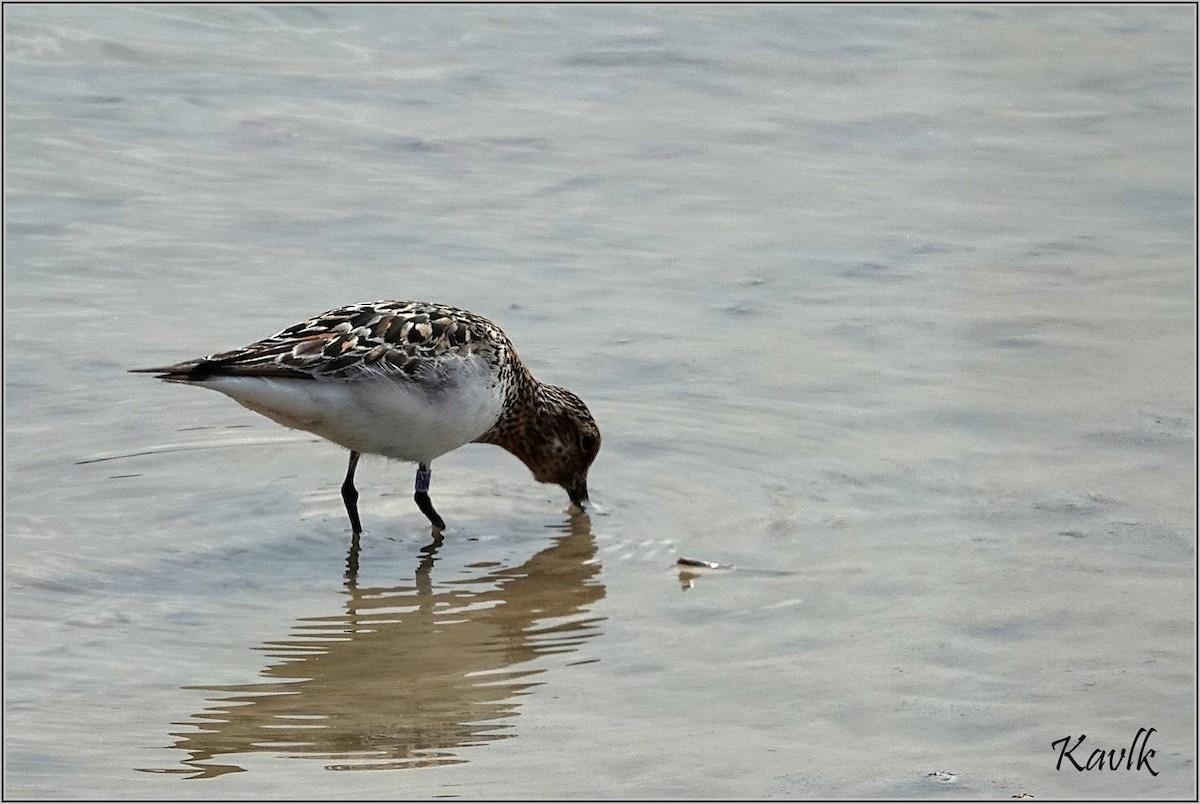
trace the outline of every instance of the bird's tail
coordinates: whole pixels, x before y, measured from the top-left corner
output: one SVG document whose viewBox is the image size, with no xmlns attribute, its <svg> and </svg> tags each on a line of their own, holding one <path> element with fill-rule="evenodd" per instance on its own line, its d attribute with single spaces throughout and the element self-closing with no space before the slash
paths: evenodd
<svg viewBox="0 0 1200 804">
<path fill-rule="evenodd" d="M 163 367 L 142 368 L 130 369 L 128 373 L 147 373 L 157 375 L 157 379 L 175 382 L 184 382 L 201 381 L 213 375 L 220 364 L 215 361 L 200 359 Z"/>
</svg>

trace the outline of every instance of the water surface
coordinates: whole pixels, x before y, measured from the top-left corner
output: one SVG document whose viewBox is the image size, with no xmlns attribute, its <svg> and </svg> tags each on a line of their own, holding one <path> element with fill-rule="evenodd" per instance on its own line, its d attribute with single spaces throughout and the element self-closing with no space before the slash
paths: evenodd
<svg viewBox="0 0 1200 804">
<path fill-rule="evenodd" d="M 1195 10 L 1189 7 L 588 6 L 118 7 L 5 7 L 5 674 L 5 793 L 18 797 L 212 798 L 911 797 L 1195 797 Z M 467 307 L 501 322 L 539 378 L 571 388 L 588 402 L 605 435 L 590 485 L 608 515 L 582 519 L 503 451 L 473 445 L 437 461 L 432 496 L 451 527 L 438 545 L 411 501 L 412 468 L 365 459 L 358 474 L 365 534 L 353 544 L 338 493 L 346 455 L 306 434 L 283 430 L 216 395 L 123 372 L 244 344 L 331 306 L 380 298 L 421 298 Z M 1140 727 L 1155 727 L 1156 773 L 1058 771 L 1052 741 L 1084 732 L 1095 747 L 1126 747 Z M 733 570 L 678 572 L 678 556 L 735 565 Z"/>
</svg>

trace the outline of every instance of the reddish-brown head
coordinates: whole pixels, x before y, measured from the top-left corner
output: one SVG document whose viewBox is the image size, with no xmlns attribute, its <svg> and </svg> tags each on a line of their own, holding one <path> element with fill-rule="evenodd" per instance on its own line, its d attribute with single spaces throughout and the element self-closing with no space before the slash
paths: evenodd
<svg viewBox="0 0 1200 804">
<path fill-rule="evenodd" d="M 586 510 L 588 499 L 587 477 L 589 469 L 600 449 L 601 438 L 598 426 L 584 403 L 576 395 L 561 387 L 544 385 L 538 388 L 536 396 L 509 427 L 502 427 L 490 440 L 502 446 L 521 459 L 539 482 L 557 484 L 564 488 L 573 504 Z"/>
</svg>

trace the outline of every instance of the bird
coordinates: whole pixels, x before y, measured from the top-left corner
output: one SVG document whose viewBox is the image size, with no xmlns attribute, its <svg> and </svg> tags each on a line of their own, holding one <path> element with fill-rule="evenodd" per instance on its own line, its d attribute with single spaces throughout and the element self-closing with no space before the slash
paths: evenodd
<svg viewBox="0 0 1200 804">
<path fill-rule="evenodd" d="M 369 454 L 417 464 L 413 499 L 438 533 L 447 527 L 430 500 L 431 464 L 437 458 L 470 442 L 494 444 L 517 456 L 539 482 L 560 485 L 576 508 L 589 511 L 587 476 L 601 446 L 600 429 L 584 402 L 569 390 L 537 381 L 500 327 L 485 317 L 451 306 L 423 301 L 381 300 L 333 308 L 244 347 L 161 367 L 129 370 L 134 373 L 154 373 L 163 381 L 212 389 L 285 427 L 310 432 L 349 450 L 349 465 L 340 491 L 354 535 L 362 532 L 354 480 L 360 456 Z"/>
</svg>

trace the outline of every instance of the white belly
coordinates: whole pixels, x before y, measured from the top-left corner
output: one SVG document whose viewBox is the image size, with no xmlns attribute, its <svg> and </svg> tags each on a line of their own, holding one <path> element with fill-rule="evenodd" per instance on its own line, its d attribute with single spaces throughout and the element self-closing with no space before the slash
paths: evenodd
<svg viewBox="0 0 1200 804">
<path fill-rule="evenodd" d="M 482 360 L 463 361 L 447 385 L 430 389 L 416 383 L 382 377 L 344 381 L 312 379 L 288 379 L 239 376 L 214 377 L 194 384 L 220 391 L 246 407 L 287 427 L 308 431 L 354 451 L 408 461 L 426 463 L 481 436 L 499 419 L 503 406 L 503 392 Z"/>
</svg>

